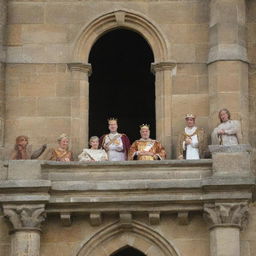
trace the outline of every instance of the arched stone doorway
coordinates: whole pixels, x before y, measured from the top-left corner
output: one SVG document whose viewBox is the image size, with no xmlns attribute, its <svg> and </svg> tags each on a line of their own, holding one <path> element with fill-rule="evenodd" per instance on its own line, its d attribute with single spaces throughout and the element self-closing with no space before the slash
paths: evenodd
<svg viewBox="0 0 256 256">
<path fill-rule="evenodd" d="M 138 250 L 130 246 L 125 246 L 125 247 L 118 250 L 110 255 L 111 256 L 146 256 L 145 254 Z"/>
<path fill-rule="evenodd" d="M 160 234 L 149 227 L 149 226 L 137 221 L 133 221 L 129 223 L 116 222 L 106 226 L 99 231 L 94 234 L 90 238 L 83 242 L 81 248 L 78 248 L 78 252 L 74 255 L 79 256 L 123 256 L 115 253 L 121 252 L 127 248 L 132 248 L 132 252 L 141 253 L 142 255 L 130 255 L 133 256 L 141 256 L 145 255 L 150 256 L 180 256 L 176 248 L 166 239 Z"/>
<path fill-rule="evenodd" d="M 151 137 L 155 139 L 155 81 L 154 76 L 151 71 L 151 65 L 154 61 L 153 53 L 150 47 L 144 38 L 137 33 L 126 29 L 115 29 L 105 34 L 96 41 L 91 50 L 89 58 L 89 62 L 92 66 L 93 72 L 89 79 L 90 88 L 89 89 L 89 136 L 100 135 L 108 132 L 106 119 L 110 117 L 117 117 L 119 121 L 119 131 L 127 134 L 132 142 L 139 138 L 139 126 L 143 123 L 150 124 L 151 130 Z"/>
<path fill-rule="evenodd" d="M 172 76 L 176 64 L 168 59 L 171 56 L 167 42 L 163 35 L 155 24 L 142 15 L 137 13 L 126 10 L 118 10 L 99 16 L 81 30 L 77 39 L 75 39 L 73 50 L 73 58 L 71 63 L 69 63 L 69 67 L 72 73 L 71 79 L 73 92 L 71 108 L 71 139 L 73 150 L 75 154 L 81 152 L 85 144 L 88 140 L 89 132 L 89 77 L 91 73 L 91 66 L 88 62 L 90 52 L 96 41 L 106 33 L 117 28 L 132 30 L 139 34 L 147 41 L 151 48 L 154 56 L 154 63 L 151 64 L 151 68 L 155 75 L 155 90 L 156 134 L 156 138 L 162 142 L 166 149 L 167 153 L 167 157 L 170 157 L 172 126 L 171 127 L 172 113 L 171 109 L 172 105 Z"/>
</svg>

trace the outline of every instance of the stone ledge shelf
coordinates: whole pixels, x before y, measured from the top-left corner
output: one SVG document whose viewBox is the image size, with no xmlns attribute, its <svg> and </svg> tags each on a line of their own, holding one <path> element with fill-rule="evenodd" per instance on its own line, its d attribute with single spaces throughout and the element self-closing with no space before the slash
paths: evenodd
<svg viewBox="0 0 256 256">
<path fill-rule="evenodd" d="M 85 214 L 92 225 L 100 225 L 103 214 L 112 214 L 129 213 L 131 217 L 134 213 L 147 214 L 152 225 L 157 225 L 160 221 L 161 214 L 176 213 L 181 225 L 188 224 L 189 211 L 203 211 L 205 204 L 220 202 L 251 202 L 255 188 L 255 177 L 250 170 L 248 149 L 234 153 L 246 162 L 235 169 L 229 169 L 230 153 L 217 149 L 213 154 L 213 159 L 195 160 L 170 160 L 149 162 L 145 161 L 107 162 L 92 162 L 81 164 L 77 162 L 66 163 L 30 160 L 24 161 L 6 161 L 2 163 L 0 171 L 6 173 L 0 177 L 6 177 L 0 181 L 0 202 L 3 206 L 7 204 L 44 204 L 46 214 L 59 214 L 63 225 L 71 225 L 72 215 Z"/>
</svg>

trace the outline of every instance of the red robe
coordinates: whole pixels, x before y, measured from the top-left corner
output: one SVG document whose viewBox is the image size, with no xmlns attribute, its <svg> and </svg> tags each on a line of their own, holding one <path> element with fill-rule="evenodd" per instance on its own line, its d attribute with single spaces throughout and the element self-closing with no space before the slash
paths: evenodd
<svg viewBox="0 0 256 256">
<path fill-rule="evenodd" d="M 123 144 L 124 150 L 123 148 L 123 152 L 125 152 L 126 159 L 128 158 L 128 154 L 131 144 L 129 139 L 127 135 L 125 134 L 121 134 L 121 139 Z M 105 137 L 109 134 L 104 134 L 104 135 L 100 137 L 99 143 L 99 147 L 102 148 L 106 149 L 104 147 Z"/>
</svg>

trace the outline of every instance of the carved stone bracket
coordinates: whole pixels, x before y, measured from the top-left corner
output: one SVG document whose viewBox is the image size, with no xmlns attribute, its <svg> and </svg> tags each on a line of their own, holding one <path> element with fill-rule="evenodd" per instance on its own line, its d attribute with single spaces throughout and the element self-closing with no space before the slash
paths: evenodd
<svg viewBox="0 0 256 256">
<path fill-rule="evenodd" d="M 90 222 L 92 226 L 100 226 L 102 223 L 102 214 L 99 212 L 92 212 L 94 213 L 90 213 Z"/>
<path fill-rule="evenodd" d="M 160 223 L 160 212 L 150 212 L 149 215 L 149 221 L 150 225 L 159 225 Z"/>
<path fill-rule="evenodd" d="M 41 204 L 33 205 L 35 204 L 14 205 L 9 205 L 11 204 L 7 205 L 3 205 L 3 208 L 4 216 L 9 220 L 13 227 L 14 231 L 19 230 L 39 230 L 40 232 L 41 224 L 45 219 L 46 217 L 45 209 L 45 205 Z"/>
<path fill-rule="evenodd" d="M 67 64 L 69 69 L 72 71 L 76 71 L 85 73 L 89 74 L 87 75 L 90 76 L 92 72 L 92 69 L 91 64 L 87 63 L 88 64 L 82 63 L 69 63 Z"/>
<path fill-rule="evenodd" d="M 205 204 L 204 207 L 204 218 L 206 221 L 210 226 L 210 228 L 212 228 L 216 226 L 234 226 L 238 227 L 244 230 L 248 222 L 249 213 L 248 210 L 248 205 L 245 201 L 240 203 L 221 203 Z"/>
<path fill-rule="evenodd" d="M 132 228 L 132 214 L 129 212 L 120 212 L 119 214 L 120 222 L 121 226 L 126 229 Z"/>
<path fill-rule="evenodd" d="M 178 215 L 177 216 L 179 225 L 188 225 L 189 223 L 189 212 L 178 212 Z"/>
<path fill-rule="evenodd" d="M 156 63 L 152 63 L 151 66 L 151 72 L 154 73 L 165 70 L 172 70 L 177 66 L 176 63 L 172 62 L 160 62 Z"/>
<path fill-rule="evenodd" d="M 66 226 L 71 226 L 72 222 L 71 218 L 71 214 L 67 212 L 68 213 L 61 213 L 60 216 L 62 225 L 68 227 Z"/>
</svg>

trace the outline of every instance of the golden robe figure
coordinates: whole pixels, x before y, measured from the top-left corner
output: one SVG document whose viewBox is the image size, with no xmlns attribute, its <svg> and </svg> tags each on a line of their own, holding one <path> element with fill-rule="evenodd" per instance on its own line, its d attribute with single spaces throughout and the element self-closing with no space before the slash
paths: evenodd
<svg viewBox="0 0 256 256">
<path fill-rule="evenodd" d="M 141 136 L 141 139 L 135 141 L 130 148 L 128 156 L 129 161 L 130 160 L 162 160 L 166 158 L 166 153 L 164 148 L 161 144 L 161 143 L 155 140 L 149 138 L 150 133 L 149 126 L 147 125 L 142 125 L 141 128 L 140 132 Z"/>
<path fill-rule="evenodd" d="M 57 140 L 59 144 L 60 145 L 56 148 L 51 148 L 46 151 L 40 158 L 41 159 L 45 160 L 56 161 L 67 162 L 74 161 L 73 157 L 73 153 L 68 149 L 69 141 L 69 139 L 67 135 L 66 134 L 62 134 Z"/>
</svg>

